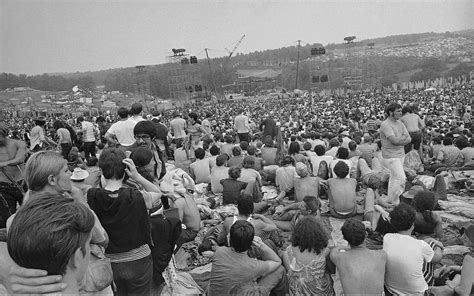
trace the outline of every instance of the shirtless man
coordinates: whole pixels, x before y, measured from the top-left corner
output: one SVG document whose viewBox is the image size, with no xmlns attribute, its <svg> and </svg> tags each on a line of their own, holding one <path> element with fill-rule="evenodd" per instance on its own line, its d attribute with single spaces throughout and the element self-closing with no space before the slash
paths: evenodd
<svg viewBox="0 0 474 296">
<path fill-rule="evenodd" d="M 173 207 L 178 208 L 179 216 L 182 224 L 186 226 L 186 229 L 183 229 L 179 238 L 178 239 L 176 244 L 177 246 L 176 251 L 180 248 L 183 243 L 189 242 L 194 240 L 197 235 L 200 228 L 200 224 L 201 220 L 200 217 L 199 210 L 194 199 L 192 195 L 186 192 L 183 197 L 172 200 L 170 198 L 170 205 Z"/>
<path fill-rule="evenodd" d="M 330 254 L 331 261 L 335 264 L 340 277 L 343 290 L 345 295 L 383 295 L 384 291 L 384 283 L 385 267 L 387 259 L 386 253 L 382 250 L 370 250 L 366 248 L 365 243 L 366 232 L 363 222 L 353 219 L 346 220 L 341 229 L 344 239 L 349 242 L 350 249 L 345 249 L 337 247 L 333 249 Z"/>
<path fill-rule="evenodd" d="M 23 179 L 21 169 L 17 166 L 24 162 L 27 150 L 26 143 L 20 140 L 15 140 L 8 137 L 8 129 L 4 126 L 0 124 L 0 191 L 7 203 L 11 213 L 16 212 L 17 201 L 20 205 L 23 200 L 22 191 L 14 184 Z M 0 229 L 6 225 L 0 225 Z M 0 217 L 0 219 L 4 217 Z"/>
</svg>

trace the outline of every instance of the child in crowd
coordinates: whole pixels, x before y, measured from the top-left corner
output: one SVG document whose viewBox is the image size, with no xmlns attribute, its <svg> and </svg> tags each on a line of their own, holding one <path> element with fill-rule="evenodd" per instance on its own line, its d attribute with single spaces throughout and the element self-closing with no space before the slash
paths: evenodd
<svg viewBox="0 0 474 296">
<path fill-rule="evenodd" d="M 87 162 L 87 167 L 86 169 L 89 174 L 89 175 L 84 182 L 89 185 L 93 187 L 98 187 L 100 182 L 101 174 L 101 172 L 98 166 L 98 158 L 94 156 L 91 156 Z"/>
<path fill-rule="evenodd" d="M 263 170 L 264 163 L 262 159 L 262 158 L 256 156 L 257 150 L 257 149 L 255 146 L 251 145 L 247 148 L 247 152 L 249 156 L 253 156 L 255 161 L 254 166 L 253 168 L 257 171 L 259 172 Z"/>
</svg>

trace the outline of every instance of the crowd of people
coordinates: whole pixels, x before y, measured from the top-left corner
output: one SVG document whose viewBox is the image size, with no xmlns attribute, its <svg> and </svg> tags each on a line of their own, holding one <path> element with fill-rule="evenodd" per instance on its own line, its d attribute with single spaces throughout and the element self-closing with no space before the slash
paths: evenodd
<svg viewBox="0 0 474 296">
<path fill-rule="evenodd" d="M 446 171 L 474 168 L 474 140 L 471 129 L 471 84 L 465 83 L 434 90 L 364 91 L 324 97 L 313 94 L 287 99 L 257 99 L 235 102 L 221 102 L 210 105 L 192 104 L 166 111 L 144 112 L 140 103 L 134 103 L 131 108 L 119 107 L 116 114 L 104 113 L 97 116 L 18 118 L 6 118 L 0 127 L 0 229 L 0 282 L 9 293 L 40 293 L 140 295 L 158 294 L 171 280 L 165 275 L 173 256 L 187 243 L 195 241 L 200 231 L 205 231 L 198 249 L 200 254 L 212 257 L 211 270 L 203 290 L 210 295 L 335 295 L 332 275 L 337 271 L 345 295 L 470 295 L 474 278 L 474 259 L 467 254 L 461 266 L 442 266 L 444 232 L 438 202 L 447 198 Z M 335 246 L 323 217 L 343 219 L 342 234 L 349 247 Z M 365 242 L 368 235 L 382 237 L 380 250 L 367 249 Z M 465 227 L 463 236 L 467 246 L 474 246 L 474 224 Z M 232 213 L 218 219 L 209 215 L 215 208 L 235 208 Z M 290 232 L 289 246 L 284 244 L 281 232 Z M 264 190 L 273 186 L 277 190 L 272 197 Z"/>
</svg>

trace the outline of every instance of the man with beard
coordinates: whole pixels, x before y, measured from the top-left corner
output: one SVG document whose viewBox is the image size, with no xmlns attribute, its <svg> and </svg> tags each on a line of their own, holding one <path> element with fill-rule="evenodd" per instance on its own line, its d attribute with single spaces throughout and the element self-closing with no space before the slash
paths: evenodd
<svg viewBox="0 0 474 296">
<path fill-rule="evenodd" d="M 18 165 L 24 162 L 27 151 L 25 142 L 9 138 L 8 133 L 8 129 L 4 126 L 0 125 L 0 194 L 6 200 L 10 213 L 13 214 L 16 210 L 17 201 L 20 205 L 22 203 L 23 197 L 18 184 L 22 179 L 22 174 Z M 0 213 L 0 228 L 5 227 L 5 222 L 8 217 L 4 217 L 5 214 Z M 6 219 L 2 222 L 2 218 Z"/>
</svg>

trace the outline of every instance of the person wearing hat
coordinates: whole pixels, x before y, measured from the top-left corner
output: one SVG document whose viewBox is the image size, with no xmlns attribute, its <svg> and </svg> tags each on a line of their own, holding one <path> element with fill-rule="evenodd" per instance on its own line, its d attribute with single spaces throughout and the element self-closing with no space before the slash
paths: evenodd
<svg viewBox="0 0 474 296">
<path fill-rule="evenodd" d="M 18 165 L 23 163 L 25 159 L 27 151 L 26 144 L 24 141 L 16 140 L 9 138 L 9 131 L 4 125 L 0 125 L 0 194 L 6 201 L 9 209 L 2 216 L 3 210 L 0 214 L 0 228 L 5 227 L 6 220 L 8 217 L 8 213 L 14 213 L 16 210 L 17 203 L 21 204 L 23 200 L 23 196 L 21 190 L 17 186 L 23 178 L 22 173 Z"/>
<path fill-rule="evenodd" d="M 72 186 L 73 186 L 82 191 L 85 197 L 87 194 L 87 192 L 92 186 L 85 183 L 85 179 L 89 176 L 89 173 L 85 170 L 81 168 L 77 167 L 75 167 L 73 172 L 70 178 L 72 182 Z"/>
<path fill-rule="evenodd" d="M 296 173 L 299 178 L 295 178 L 294 182 L 295 194 L 295 198 L 298 202 L 303 200 L 304 196 L 310 195 L 311 196 L 319 196 L 319 182 L 320 178 L 316 177 L 310 176 L 310 172 L 307 165 L 302 162 L 297 162 L 295 166 Z"/>
</svg>

